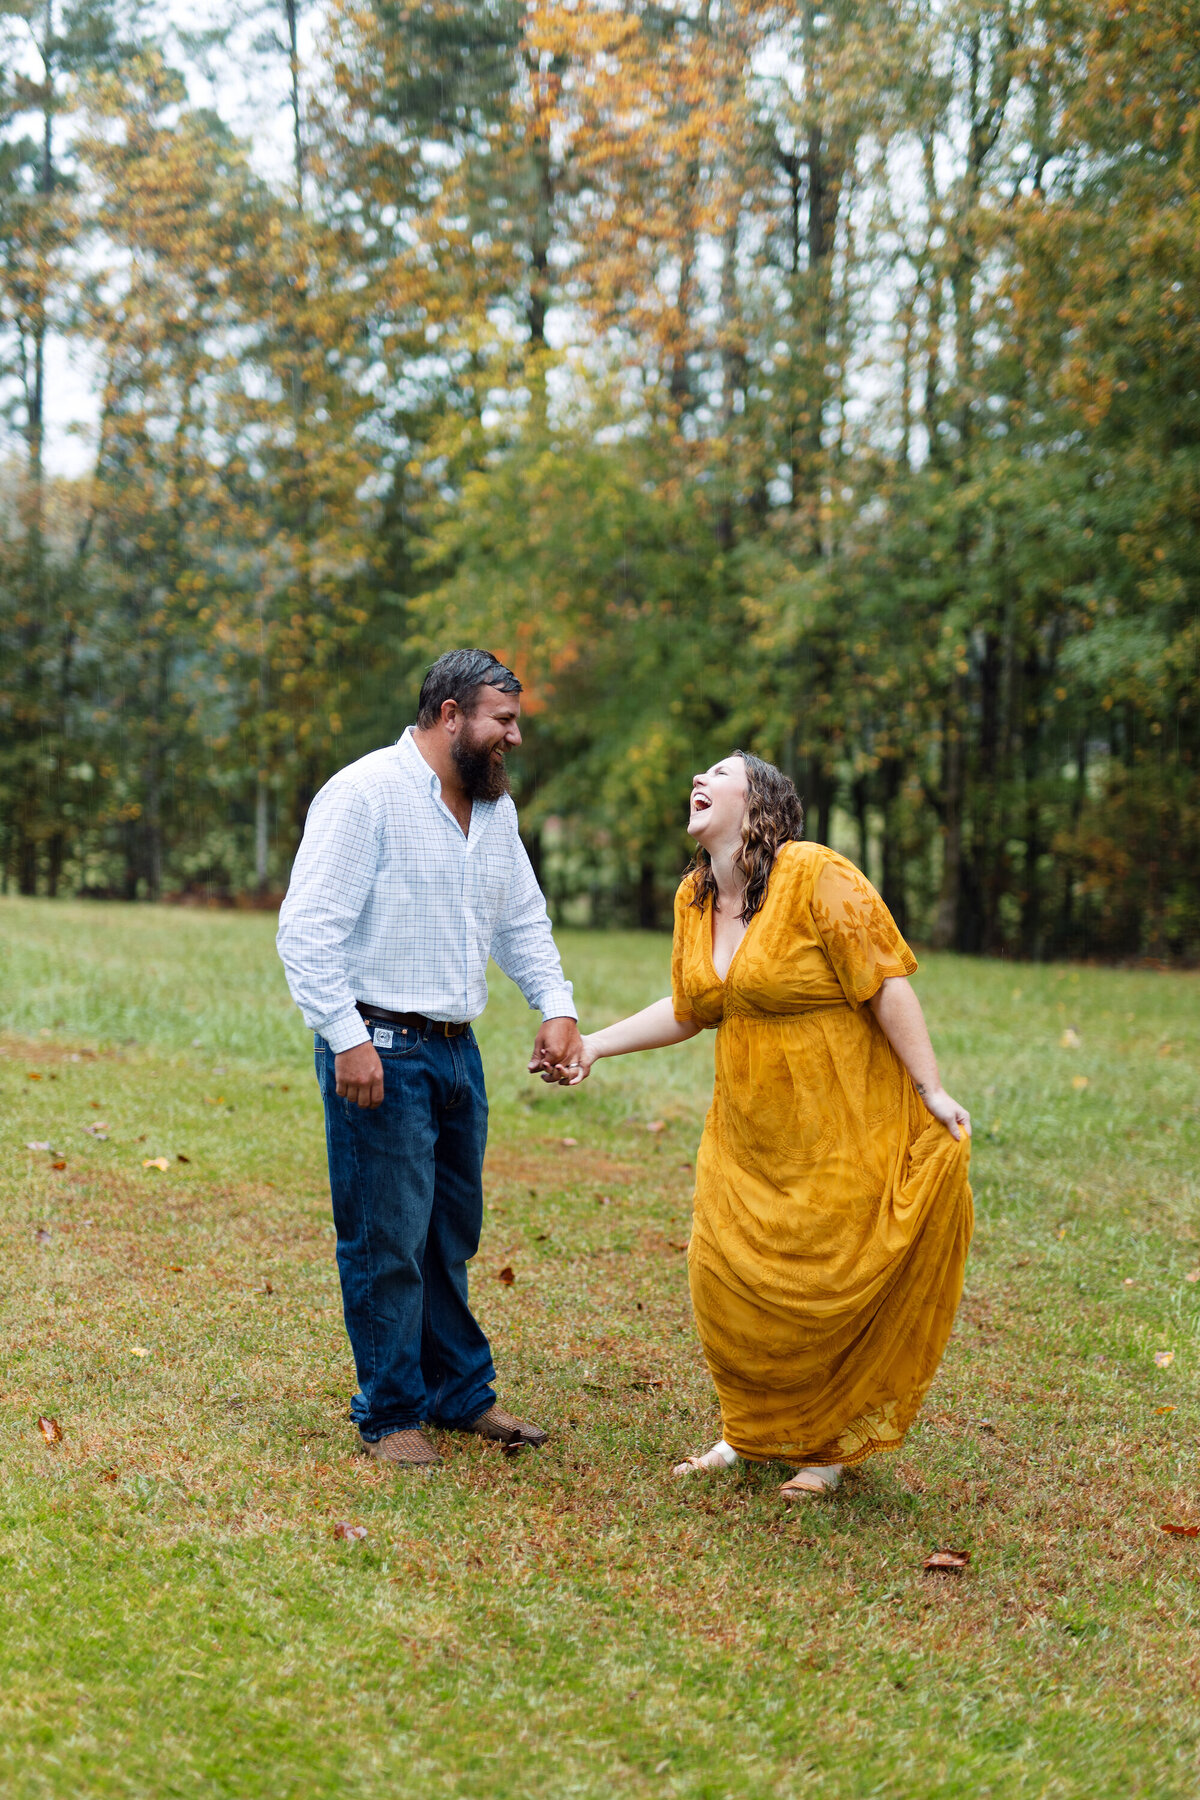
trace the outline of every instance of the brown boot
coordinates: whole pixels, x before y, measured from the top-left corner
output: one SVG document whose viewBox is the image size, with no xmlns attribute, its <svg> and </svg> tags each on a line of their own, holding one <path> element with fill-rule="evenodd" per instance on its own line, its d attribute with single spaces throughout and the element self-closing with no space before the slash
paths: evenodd
<svg viewBox="0 0 1200 1800">
<path fill-rule="evenodd" d="M 489 1441 L 498 1442 L 508 1447 L 539 1446 L 547 1441 L 548 1434 L 532 1423 L 519 1419 L 503 1410 L 497 1404 L 465 1426 L 460 1428 L 465 1432 L 478 1435 Z"/>
<path fill-rule="evenodd" d="M 417 1428 L 394 1431 L 375 1442 L 362 1439 L 363 1450 L 372 1460 L 395 1465 L 433 1467 L 443 1466 L 443 1460 L 435 1448 Z"/>
</svg>

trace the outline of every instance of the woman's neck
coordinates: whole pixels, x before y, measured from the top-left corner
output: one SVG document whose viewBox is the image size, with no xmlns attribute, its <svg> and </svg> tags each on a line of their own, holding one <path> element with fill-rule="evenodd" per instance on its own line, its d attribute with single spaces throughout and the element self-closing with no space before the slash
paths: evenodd
<svg viewBox="0 0 1200 1800">
<path fill-rule="evenodd" d="M 735 844 L 725 845 L 710 853 L 710 865 L 717 889 L 718 907 L 721 912 L 740 915 L 743 907 L 745 886 L 745 874 L 736 860 L 741 851 L 740 840 Z"/>
</svg>

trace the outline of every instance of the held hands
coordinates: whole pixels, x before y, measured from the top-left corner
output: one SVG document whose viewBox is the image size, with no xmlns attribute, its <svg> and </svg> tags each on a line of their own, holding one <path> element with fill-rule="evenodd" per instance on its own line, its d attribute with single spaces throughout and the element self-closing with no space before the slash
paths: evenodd
<svg viewBox="0 0 1200 1800">
<path fill-rule="evenodd" d="M 964 1132 L 968 1138 L 972 1135 L 969 1113 L 940 1086 L 926 1089 L 918 1084 L 917 1092 L 927 1110 L 938 1120 L 945 1125 L 955 1139 L 960 1140 Z"/>
<path fill-rule="evenodd" d="M 531 1058 L 527 1066 L 530 1073 L 540 1073 L 543 1081 L 560 1085 L 574 1085 L 584 1077 L 578 1073 L 582 1065 L 582 1042 L 576 1020 L 566 1017 L 546 1019 L 536 1038 Z"/>
</svg>

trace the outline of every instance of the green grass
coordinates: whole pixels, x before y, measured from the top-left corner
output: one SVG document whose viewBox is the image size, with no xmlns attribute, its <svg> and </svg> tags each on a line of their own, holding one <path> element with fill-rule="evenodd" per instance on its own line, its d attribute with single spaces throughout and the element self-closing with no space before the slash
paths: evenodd
<svg viewBox="0 0 1200 1800">
<path fill-rule="evenodd" d="M 522 1074 L 534 1020 L 501 977 L 481 1030 L 493 1101 L 488 1220 L 473 1291 L 497 1353 L 504 1400 L 553 1429 L 551 1445 L 513 1461 L 461 1439 L 437 1476 L 389 1476 L 356 1456 L 311 1054 L 260 916 L 0 901 L 3 1301 L 0 1323 L 0 1790 L 7 1796 L 285 1797 L 766 1796 L 1194 1796 L 1200 1787 L 1200 1540 L 1165 1535 L 1162 1522 L 1198 1523 L 1196 1108 L 1200 983 L 1191 977 L 927 959 L 918 981 L 950 1088 L 974 1109 L 978 1229 L 960 1321 L 923 1417 L 901 1455 L 869 1465 L 833 1499 L 785 1511 L 769 1467 L 675 1485 L 668 1462 L 711 1441 L 718 1419 L 691 1326 L 684 1266 L 691 1169 L 711 1073 L 711 1039 L 602 1068 L 577 1095 L 547 1089 Z M 606 1020 L 665 991 L 666 939 L 566 933 L 562 945 L 587 1020 Z M 963 1577 L 922 1575 L 922 1558 L 943 1545 L 972 1551 Z M 60 1420 L 62 1444 L 43 1443 L 38 1415 Z M 340 1519 L 367 1527 L 357 1543 L 333 1537 Z"/>
</svg>

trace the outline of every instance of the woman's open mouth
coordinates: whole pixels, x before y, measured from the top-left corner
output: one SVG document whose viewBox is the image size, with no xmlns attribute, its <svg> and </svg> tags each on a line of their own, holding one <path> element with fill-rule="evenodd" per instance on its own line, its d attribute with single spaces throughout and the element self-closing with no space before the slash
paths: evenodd
<svg viewBox="0 0 1200 1800">
<path fill-rule="evenodd" d="M 691 797 L 691 809 L 694 811 L 704 811 L 710 809 L 712 803 L 706 796 L 701 793 L 694 793 Z"/>
</svg>

